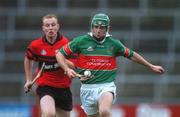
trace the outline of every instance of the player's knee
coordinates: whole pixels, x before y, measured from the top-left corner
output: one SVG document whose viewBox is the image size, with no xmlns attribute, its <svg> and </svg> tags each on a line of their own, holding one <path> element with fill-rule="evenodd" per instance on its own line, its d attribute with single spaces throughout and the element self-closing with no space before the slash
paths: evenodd
<svg viewBox="0 0 180 117">
<path fill-rule="evenodd" d="M 103 108 L 99 110 L 100 117 L 110 117 L 111 115 L 111 113 L 110 109 L 107 108 Z"/>
<path fill-rule="evenodd" d="M 41 117 L 56 117 L 56 113 L 54 112 L 46 111 L 48 112 L 42 112 Z"/>
</svg>

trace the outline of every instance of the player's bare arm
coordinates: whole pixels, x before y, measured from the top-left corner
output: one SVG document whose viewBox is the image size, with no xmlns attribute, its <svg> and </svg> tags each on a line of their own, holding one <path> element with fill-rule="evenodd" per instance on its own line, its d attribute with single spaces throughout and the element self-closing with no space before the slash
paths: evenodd
<svg viewBox="0 0 180 117">
<path fill-rule="evenodd" d="M 24 91 L 27 92 L 29 91 L 32 84 L 33 76 L 33 69 L 32 64 L 34 62 L 26 57 L 25 58 L 24 62 L 24 66 L 25 72 L 26 82 L 24 86 Z"/>
<path fill-rule="evenodd" d="M 70 60 L 65 59 L 66 64 L 72 69 L 75 69 L 76 68 L 73 62 L 69 61 Z"/>
<path fill-rule="evenodd" d="M 137 63 L 141 64 L 149 68 L 153 71 L 157 73 L 163 73 L 164 71 L 165 70 L 161 67 L 163 66 L 154 65 L 149 62 L 142 57 L 142 56 L 135 52 L 134 53 L 134 54 L 130 59 Z"/>
<path fill-rule="evenodd" d="M 76 73 L 73 69 L 68 66 L 68 63 L 70 66 L 70 62 L 69 64 L 70 61 L 68 62 L 63 55 L 59 52 L 56 53 L 56 58 L 58 63 L 64 71 L 65 73 L 66 74 L 67 74 L 69 78 L 73 78 L 76 77 Z"/>
</svg>

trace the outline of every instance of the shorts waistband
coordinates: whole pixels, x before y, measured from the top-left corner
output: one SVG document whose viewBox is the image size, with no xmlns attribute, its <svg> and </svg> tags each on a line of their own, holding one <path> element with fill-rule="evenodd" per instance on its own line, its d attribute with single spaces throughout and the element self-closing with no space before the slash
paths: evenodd
<svg viewBox="0 0 180 117">
<path fill-rule="evenodd" d="M 106 83 L 96 84 L 82 84 L 81 82 L 81 88 L 92 88 L 103 87 L 111 85 L 115 85 L 114 82 L 108 82 L 110 83 Z"/>
</svg>

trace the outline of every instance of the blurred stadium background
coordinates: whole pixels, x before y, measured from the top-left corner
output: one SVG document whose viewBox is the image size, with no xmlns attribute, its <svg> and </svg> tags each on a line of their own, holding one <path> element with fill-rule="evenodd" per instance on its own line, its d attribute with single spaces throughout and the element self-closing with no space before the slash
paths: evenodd
<svg viewBox="0 0 180 117">
<path fill-rule="evenodd" d="M 62 34 L 71 39 L 76 36 L 84 34 L 88 32 L 90 28 L 90 21 L 92 16 L 97 13 L 106 13 L 109 15 L 111 22 L 111 34 L 122 41 L 129 48 L 138 52 L 148 60 L 155 64 L 162 65 L 166 70 L 165 74 L 161 75 L 156 74 L 144 67 L 136 64 L 124 58 L 118 58 L 119 65 L 118 76 L 116 80 L 117 89 L 117 100 L 116 104 L 113 108 L 113 117 L 180 117 L 180 34 L 180 0 L 0 0 L 0 81 L 0 117 L 37 117 L 38 108 L 36 105 L 36 99 L 33 93 L 28 94 L 24 94 L 23 87 L 25 80 L 23 65 L 24 54 L 27 46 L 33 39 L 42 35 L 41 28 L 41 17 L 48 13 L 54 13 L 59 17 L 60 21 Z M 79 114 L 81 110 L 79 108 L 80 101 L 79 96 L 79 90 L 80 84 L 78 80 L 74 80 L 72 86 L 75 109 L 72 113 L 72 117 L 82 117 L 83 115 Z"/>
</svg>

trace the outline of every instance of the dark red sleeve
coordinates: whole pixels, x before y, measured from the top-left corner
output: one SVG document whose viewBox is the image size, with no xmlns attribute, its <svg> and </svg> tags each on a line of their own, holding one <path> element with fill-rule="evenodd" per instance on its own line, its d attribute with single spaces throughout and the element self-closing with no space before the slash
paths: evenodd
<svg viewBox="0 0 180 117">
<path fill-rule="evenodd" d="M 31 60 L 37 61 L 38 57 L 35 53 L 35 48 L 33 47 L 33 43 L 31 43 L 28 47 L 25 54 L 26 57 Z"/>
</svg>

